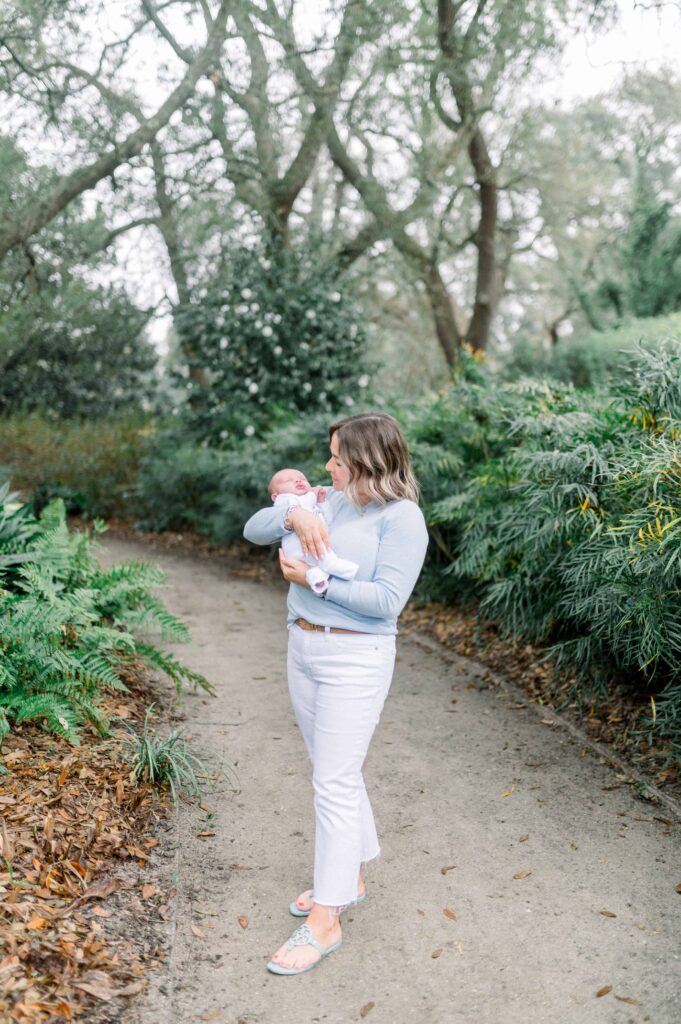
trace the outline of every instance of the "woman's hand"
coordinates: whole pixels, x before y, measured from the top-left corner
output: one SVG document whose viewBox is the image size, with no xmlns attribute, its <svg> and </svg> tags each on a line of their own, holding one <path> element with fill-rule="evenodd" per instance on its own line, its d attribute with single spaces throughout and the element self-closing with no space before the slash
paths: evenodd
<svg viewBox="0 0 681 1024">
<path fill-rule="evenodd" d="M 327 547 L 331 547 L 331 543 L 327 528 L 321 517 L 310 511 L 297 506 L 289 510 L 288 521 L 299 538 L 304 555 L 311 555 L 318 558 L 323 558 Z"/>
<path fill-rule="evenodd" d="M 306 578 L 308 567 L 304 562 L 298 560 L 286 558 L 281 547 L 279 553 L 280 565 L 284 579 L 290 582 L 299 584 L 310 589 L 309 585 Z"/>
</svg>

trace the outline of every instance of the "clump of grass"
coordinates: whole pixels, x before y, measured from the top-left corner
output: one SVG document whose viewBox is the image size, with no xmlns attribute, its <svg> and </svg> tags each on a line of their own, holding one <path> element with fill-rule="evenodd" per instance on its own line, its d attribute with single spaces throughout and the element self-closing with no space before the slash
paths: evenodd
<svg viewBox="0 0 681 1024">
<path fill-rule="evenodd" d="M 206 767 L 198 757 L 187 749 L 187 743 L 180 730 L 174 730 L 163 740 L 149 731 L 149 719 L 154 706 L 153 702 L 147 709 L 142 734 L 137 733 L 124 723 L 131 733 L 131 738 L 125 741 L 125 753 L 133 768 L 133 775 L 136 782 L 147 782 L 160 789 L 169 788 L 176 804 L 183 792 L 201 802 L 202 792 L 199 776 L 207 777 Z"/>
<path fill-rule="evenodd" d="M 186 740 L 179 730 L 173 730 L 165 740 L 153 735 L 149 731 L 149 718 L 156 704 L 152 704 L 147 708 L 142 735 L 138 734 L 124 723 L 131 733 L 131 738 L 127 740 L 125 748 L 128 759 L 132 765 L 135 781 L 147 782 L 160 789 L 169 788 L 176 803 L 184 790 L 189 797 L 193 796 L 200 802 L 203 797 L 199 777 L 210 778 L 203 761 L 187 749 Z M 220 771 L 236 791 L 238 779 L 235 767 L 229 764 Z"/>
</svg>

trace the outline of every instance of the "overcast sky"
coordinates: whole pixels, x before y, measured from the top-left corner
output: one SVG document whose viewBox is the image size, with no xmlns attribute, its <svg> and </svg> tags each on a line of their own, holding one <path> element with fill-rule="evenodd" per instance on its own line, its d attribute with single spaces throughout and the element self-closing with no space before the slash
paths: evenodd
<svg viewBox="0 0 681 1024">
<path fill-rule="evenodd" d="M 681 2 L 663 2 L 655 6 L 648 0 L 638 3 L 633 0 L 620 0 L 619 6 L 621 12 L 619 24 L 608 33 L 584 33 L 574 38 L 565 51 L 554 86 L 565 97 L 585 97 L 606 89 L 615 82 L 623 69 L 647 67 L 650 71 L 666 66 L 678 68 L 681 49 Z"/>
</svg>

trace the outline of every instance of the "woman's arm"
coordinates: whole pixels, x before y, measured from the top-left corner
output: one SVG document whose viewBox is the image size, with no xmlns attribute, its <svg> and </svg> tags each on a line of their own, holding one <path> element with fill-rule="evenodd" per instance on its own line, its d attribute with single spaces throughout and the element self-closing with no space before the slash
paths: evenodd
<svg viewBox="0 0 681 1024">
<path fill-rule="evenodd" d="M 424 561 L 428 543 L 428 534 L 423 515 L 418 506 L 411 502 L 406 502 L 399 507 L 386 525 L 380 542 L 374 576 L 371 581 L 345 581 L 332 576 L 324 596 L 326 600 L 369 617 L 384 618 L 399 615 L 411 594 L 419 575 Z"/>
<path fill-rule="evenodd" d="M 274 543 L 290 531 L 285 529 L 283 522 L 289 507 L 285 505 L 274 505 L 261 509 L 248 519 L 243 529 L 243 537 L 252 543 L 263 545 Z"/>
<path fill-rule="evenodd" d="M 244 525 L 243 536 L 249 541 L 262 545 L 274 543 L 290 531 L 283 525 L 288 513 L 288 522 L 299 538 L 304 555 L 310 553 L 318 557 L 323 557 L 325 551 L 331 544 L 326 526 L 319 516 L 308 510 L 298 506 L 288 512 L 289 506 L 276 505 L 259 510 Z"/>
</svg>

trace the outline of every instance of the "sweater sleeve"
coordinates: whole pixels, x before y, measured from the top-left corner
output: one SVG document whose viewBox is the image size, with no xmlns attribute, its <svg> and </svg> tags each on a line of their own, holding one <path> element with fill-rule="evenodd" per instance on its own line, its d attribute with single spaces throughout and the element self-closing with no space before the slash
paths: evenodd
<svg viewBox="0 0 681 1024">
<path fill-rule="evenodd" d="M 274 543 L 290 532 L 284 528 L 283 522 L 289 507 L 288 503 L 272 504 L 260 510 L 250 517 L 243 529 L 243 537 L 254 544 L 265 545 Z"/>
<path fill-rule="evenodd" d="M 404 607 L 416 583 L 424 561 L 428 543 L 428 534 L 423 515 L 419 507 L 413 502 L 403 501 L 386 523 L 380 542 L 373 579 L 369 581 L 342 580 L 332 576 L 324 596 L 326 600 L 363 615 L 379 618 L 398 616 Z"/>
</svg>

